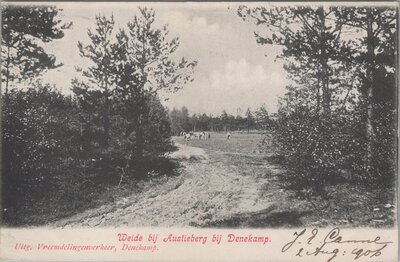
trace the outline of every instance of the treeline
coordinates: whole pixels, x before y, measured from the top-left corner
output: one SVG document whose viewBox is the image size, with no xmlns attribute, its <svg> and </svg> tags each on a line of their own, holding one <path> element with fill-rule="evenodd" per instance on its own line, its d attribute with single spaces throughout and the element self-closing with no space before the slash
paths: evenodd
<svg viewBox="0 0 400 262">
<path fill-rule="evenodd" d="M 304 7 L 249 8 L 242 5 L 238 10 L 238 15 L 247 21 L 253 22 L 259 26 L 259 31 L 255 32 L 256 42 L 262 45 L 276 45 L 282 47 L 282 51 L 277 57 L 285 61 L 284 67 L 293 83 L 287 87 L 287 93 L 281 100 L 274 137 L 276 145 L 288 171 L 287 182 L 296 192 L 307 196 L 318 195 L 329 197 L 330 193 L 327 189 L 331 185 L 344 182 L 384 189 L 394 187 L 396 164 L 396 83 L 398 54 L 397 45 L 397 25 L 398 9 L 394 7 Z"/>
<path fill-rule="evenodd" d="M 166 27 L 159 28 L 155 27 L 155 12 L 151 9 L 139 8 L 137 14 L 124 28 L 115 28 L 114 16 L 96 16 L 94 29 L 88 29 L 89 43 L 78 43 L 77 50 L 83 58 L 90 62 L 90 67 L 76 69 L 82 76 L 71 81 L 72 96 L 66 96 L 53 87 L 40 81 L 40 75 L 46 70 L 58 67 L 55 57 L 46 53 L 39 43 L 61 38 L 70 25 L 59 20 L 60 9 L 45 7 L 2 6 L 2 74 L 5 91 L 2 97 L 2 197 L 3 219 L 6 224 L 38 223 L 30 218 L 33 213 L 48 209 L 50 217 L 62 216 L 78 210 L 91 202 L 95 196 L 110 186 L 116 186 L 127 181 L 138 181 L 160 165 L 159 158 L 172 149 L 170 124 L 167 111 L 162 105 L 158 96 L 158 91 L 176 92 L 191 80 L 196 63 L 183 59 L 176 61 L 171 58 L 179 45 L 179 40 L 169 36 Z M 17 83 L 26 85 L 24 89 L 12 88 Z M 49 201 L 57 203 L 57 208 L 49 204 Z"/>
<path fill-rule="evenodd" d="M 171 123 L 172 134 L 177 135 L 182 132 L 197 131 L 205 131 L 222 132 L 235 131 L 250 132 L 250 130 L 264 131 L 271 130 L 274 125 L 273 116 L 269 114 L 265 106 L 261 106 L 259 109 L 252 111 L 248 108 L 244 116 L 239 115 L 235 116 L 224 111 L 218 116 L 203 114 L 194 114 L 190 116 L 187 108 L 183 107 L 179 109 L 174 108 L 168 112 Z"/>
</svg>

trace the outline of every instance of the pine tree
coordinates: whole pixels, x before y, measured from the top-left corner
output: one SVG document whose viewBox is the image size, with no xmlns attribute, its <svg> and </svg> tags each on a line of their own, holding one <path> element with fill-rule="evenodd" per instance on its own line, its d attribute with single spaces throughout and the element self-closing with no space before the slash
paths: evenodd
<svg viewBox="0 0 400 262">
<path fill-rule="evenodd" d="M 156 28 L 155 23 L 155 14 L 154 10 L 145 8 L 139 8 L 139 14 L 134 17 L 127 25 L 127 30 L 120 30 L 117 36 L 117 48 L 119 62 L 115 65 L 119 76 L 117 86 L 117 91 L 119 99 L 126 109 L 131 108 L 124 111 L 124 116 L 131 123 L 129 133 L 134 130 L 135 134 L 135 147 L 133 155 L 136 163 L 140 163 L 143 156 L 145 142 L 144 139 L 144 124 L 146 121 L 146 113 L 149 99 L 160 92 L 175 92 L 182 88 L 188 82 L 192 81 L 192 74 L 197 62 L 189 62 L 183 58 L 176 63 L 171 57 L 175 52 L 179 46 L 179 42 L 178 38 L 173 38 L 168 42 L 168 31 L 166 25 L 161 29 Z"/>
<path fill-rule="evenodd" d="M 85 45 L 81 42 L 78 42 L 79 51 L 81 56 L 87 58 L 95 64 L 86 69 L 77 68 L 90 83 L 80 83 L 77 79 L 73 80 L 73 91 L 81 100 L 85 98 L 88 100 L 92 97 L 100 95 L 99 99 L 97 101 L 97 108 L 101 117 L 103 129 L 102 145 L 106 149 L 108 149 L 110 136 L 110 121 L 111 99 L 113 94 L 114 84 L 116 79 L 115 68 L 116 63 L 113 43 L 114 17 L 112 16 L 109 18 L 100 15 L 96 17 L 96 26 L 94 31 L 88 29 L 88 35 L 90 39 L 90 43 Z"/>
<path fill-rule="evenodd" d="M 1 42 L 2 46 L 1 50 L 2 70 L 2 82 L 5 83 L 5 97 L 7 97 L 11 82 L 20 81 L 36 77 L 40 74 L 49 69 L 55 68 L 62 65 L 56 63 L 56 59 L 53 55 L 46 53 L 40 43 L 47 43 L 60 38 L 64 37 L 64 30 L 70 27 L 71 23 L 63 23 L 59 18 L 60 9 L 45 6 L 41 7 L 25 6 L 2 5 L 2 37 Z"/>
</svg>

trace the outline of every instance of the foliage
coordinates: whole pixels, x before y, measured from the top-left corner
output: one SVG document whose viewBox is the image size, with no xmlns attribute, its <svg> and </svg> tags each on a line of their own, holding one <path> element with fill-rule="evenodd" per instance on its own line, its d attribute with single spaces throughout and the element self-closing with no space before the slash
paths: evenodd
<svg viewBox="0 0 400 262">
<path fill-rule="evenodd" d="M 163 90 L 173 92 L 183 88 L 184 84 L 191 81 L 196 62 L 189 62 L 184 59 L 176 62 L 170 57 L 180 45 L 177 37 L 169 42 L 167 28 L 155 29 L 155 14 L 153 10 L 139 9 L 139 13 L 128 25 L 128 34 L 122 29 L 115 35 L 113 17 L 97 16 L 95 31 L 88 30 L 89 44 L 78 43 L 79 54 L 92 62 L 87 68 L 76 68 L 84 77 L 71 80 L 73 96 L 66 96 L 52 86 L 38 82 L 30 85 L 24 90 L 11 89 L 2 99 L 2 160 L 3 206 L 5 211 L 2 215 L 7 224 L 17 224 L 27 220 L 17 215 L 30 206 L 35 210 L 46 198 L 60 202 L 60 206 L 65 207 L 68 202 L 77 203 L 77 209 L 87 206 L 82 199 L 94 202 L 90 198 L 109 186 L 120 187 L 122 182 L 138 181 L 131 177 L 146 178 L 147 173 L 156 168 L 153 164 L 174 148 L 170 142 L 171 128 L 167 111 L 162 105 L 158 93 Z M 48 42 L 63 36 L 63 30 L 69 25 L 63 25 L 55 18 L 60 10 L 48 7 L 7 7 L 3 9 L 5 25 L 2 34 L 8 50 L 19 47 L 16 43 L 21 43 L 21 49 L 1 53 L 8 55 L 7 81 L 14 82 L 25 77 L 31 80 L 45 70 L 55 68 L 55 57 L 48 55 L 35 41 Z M 19 65 L 31 60 L 34 66 L 11 71 L 12 62 Z M 164 160 L 156 167 L 168 166 L 171 170 L 175 166 L 169 164 L 169 160 Z M 70 213 L 64 210 L 55 213 L 59 215 Z"/>
<path fill-rule="evenodd" d="M 192 129 L 191 128 L 189 121 L 189 115 L 188 110 L 186 107 L 182 107 L 181 111 L 175 108 L 174 108 L 170 111 L 169 112 L 169 116 L 171 124 L 171 130 L 172 134 L 177 135 L 182 132 L 187 132 Z"/>
<path fill-rule="evenodd" d="M 127 25 L 127 29 L 120 28 L 116 34 L 113 33 L 114 27 L 114 17 L 97 16 L 95 32 L 88 30 L 90 44 L 78 44 L 81 56 L 89 58 L 94 64 L 87 69 L 80 69 L 88 83 L 73 79 L 73 90 L 78 99 L 80 107 L 83 109 L 82 114 L 87 132 L 92 134 L 101 129 L 102 139 L 93 142 L 89 151 L 97 147 L 98 157 L 103 164 L 103 168 L 112 171 L 112 166 L 123 168 L 124 172 L 132 170 L 138 175 L 144 175 L 140 167 L 146 164 L 143 159 L 162 155 L 172 148 L 169 141 L 170 129 L 166 112 L 160 103 L 158 96 L 159 91 L 175 92 L 182 88 L 186 83 L 192 80 L 192 72 L 197 62 L 189 62 L 182 58 L 178 63 L 170 58 L 180 45 L 177 37 L 168 42 L 168 33 L 166 26 L 160 30 L 155 27 L 155 13 L 152 9 L 140 8 L 138 14 Z M 98 121 L 102 122 L 102 127 L 99 126 Z"/>
<path fill-rule="evenodd" d="M 70 158 L 77 154 L 77 122 L 74 118 L 75 112 L 74 101 L 69 97 L 64 97 L 59 91 L 48 85 L 36 83 L 25 91 L 17 90 L 11 90 L 8 97 L 9 101 L 6 108 L 3 102 L 2 137 L 2 183 L 7 186 L 3 187 L 3 203 L 4 207 L 17 206 L 18 202 L 23 200 L 25 196 L 34 195 L 45 188 L 51 190 L 58 177 L 64 174 L 63 168 Z"/>
<path fill-rule="evenodd" d="M 265 130 L 272 129 L 274 123 L 269 114 L 267 110 L 264 105 L 259 108 L 259 109 L 255 111 L 255 123 L 258 129 Z"/>
<path fill-rule="evenodd" d="M 116 37 L 115 49 L 117 53 L 117 60 L 116 71 L 117 77 L 115 94 L 119 103 L 123 108 L 121 116 L 126 120 L 127 128 L 127 136 L 135 135 L 134 146 L 130 153 L 136 167 L 140 166 L 146 152 L 146 131 L 147 125 L 151 125 L 149 119 L 151 111 L 148 108 L 148 104 L 160 91 L 169 92 L 175 92 L 182 88 L 185 84 L 193 80 L 192 75 L 197 62 L 196 61 L 190 62 L 183 58 L 178 61 L 174 61 L 173 56 L 179 46 L 179 39 L 175 38 L 169 39 L 167 27 L 157 28 L 155 24 L 155 14 L 154 10 L 145 8 L 139 8 L 139 13 L 127 25 L 127 30 L 121 28 Z M 165 141 L 162 136 L 154 136 Z M 152 147 L 160 149 L 165 147 Z"/>
<path fill-rule="evenodd" d="M 80 98 L 83 103 L 87 103 L 82 100 L 87 99 L 95 98 L 97 112 L 102 123 L 103 133 L 99 142 L 106 150 L 108 146 L 110 135 L 110 114 L 111 106 L 110 104 L 116 76 L 114 72 L 116 64 L 114 47 L 112 41 L 114 25 L 114 19 L 112 15 L 109 19 L 104 16 L 96 16 L 96 24 L 95 33 L 88 29 L 88 35 L 91 42 L 87 46 L 78 41 L 78 46 L 81 56 L 90 59 L 93 64 L 92 66 L 85 70 L 78 68 L 78 71 L 81 71 L 84 77 L 89 80 L 89 83 L 77 83 L 79 80 L 73 80 L 74 85 L 73 90 Z"/>
<path fill-rule="evenodd" d="M 287 87 L 287 93 L 281 100 L 276 126 L 274 131 L 275 143 L 284 159 L 289 175 L 286 181 L 295 192 L 307 195 L 329 195 L 324 189 L 330 184 L 341 182 L 360 182 L 371 185 L 390 186 L 394 180 L 395 150 L 394 144 L 395 138 L 393 91 L 395 87 L 393 60 L 397 55 L 395 51 L 395 34 L 396 12 L 389 8 L 376 8 L 312 7 L 261 7 L 249 8 L 242 5 L 238 10 L 238 15 L 244 19 L 255 22 L 262 30 L 255 32 L 256 42 L 262 45 L 282 45 L 282 52 L 277 56 L 285 61 L 284 67 L 293 83 Z"/>
<path fill-rule="evenodd" d="M 155 158 L 162 155 L 166 152 L 172 151 L 172 145 L 170 140 L 171 132 L 170 124 L 167 111 L 162 105 L 158 97 L 156 96 L 151 96 L 149 99 L 145 120 L 146 118 L 146 122 L 142 125 L 144 125 L 144 156 L 148 158 Z"/>
<path fill-rule="evenodd" d="M 24 7 L 9 5 L 2 5 L 2 51 L 1 55 L 2 61 L 2 80 L 5 84 L 7 90 L 10 82 L 34 78 L 45 70 L 54 68 L 60 66 L 53 55 L 47 53 L 39 43 L 40 41 L 45 43 L 64 37 L 64 29 L 69 28 L 71 24 L 64 24 L 59 18 L 59 14 L 60 10 L 52 7 Z"/>
<path fill-rule="evenodd" d="M 269 130 L 273 127 L 274 123 L 264 105 L 258 109 L 253 111 L 249 107 L 244 116 L 238 115 L 236 117 L 227 113 L 224 109 L 221 114 L 222 115 L 216 116 L 208 115 L 204 113 L 200 115 L 194 114 L 190 116 L 186 107 L 184 107 L 180 110 L 175 108 L 169 111 L 169 116 L 171 123 L 171 127 L 173 135 L 178 135 L 182 132 L 199 131 L 215 131 L 219 132 L 224 131 L 242 131 L 246 130 L 248 132 L 251 130 L 264 131 Z"/>
<path fill-rule="evenodd" d="M 284 156 L 284 164 L 287 168 L 289 173 L 288 182 L 291 188 L 300 193 L 325 195 L 324 188 L 327 183 L 335 183 L 341 180 L 341 172 L 345 163 L 346 152 L 346 148 L 349 137 L 346 137 L 342 132 L 338 132 L 343 126 L 340 119 L 333 118 L 329 121 L 318 121 L 319 116 L 305 107 L 299 107 L 289 114 L 281 111 L 278 115 L 278 119 L 276 127 L 274 131 L 274 143 L 276 143 L 279 153 Z M 330 130 L 328 134 L 325 130 Z"/>
</svg>

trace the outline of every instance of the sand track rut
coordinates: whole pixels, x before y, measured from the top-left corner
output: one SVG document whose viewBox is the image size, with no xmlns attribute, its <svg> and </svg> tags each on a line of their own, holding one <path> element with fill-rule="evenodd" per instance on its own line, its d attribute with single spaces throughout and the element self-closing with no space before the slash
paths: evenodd
<svg viewBox="0 0 400 262">
<path fill-rule="evenodd" d="M 60 221 L 51 226 L 56 227 L 70 227 L 131 226 L 160 226 L 164 227 L 177 226 L 181 227 L 194 226 L 206 226 L 210 223 L 228 218 L 239 214 L 256 212 L 270 207 L 271 203 L 259 199 L 260 184 L 257 178 L 249 176 L 241 176 L 234 166 L 227 166 L 220 162 L 212 161 L 203 149 L 185 145 L 177 144 L 179 150 L 169 155 L 173 158 L 182 162 L 183 170 L 179 178 L 170 179 L 174 185 L 169 186 L 167 190 L 151 189 L 132 200 L 125 198 L 110 205 L 101 207 Z M 155 185 L 155 187 L 162 187 L 165 185 Z M 157 196 L 153 192 L 158 192 Z"/>
</svg>

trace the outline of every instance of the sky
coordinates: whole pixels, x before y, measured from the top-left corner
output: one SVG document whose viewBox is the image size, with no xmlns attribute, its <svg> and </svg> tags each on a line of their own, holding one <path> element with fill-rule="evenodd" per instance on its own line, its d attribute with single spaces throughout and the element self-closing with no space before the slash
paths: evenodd
<svg viewBox="0 0 400 262">
<path fill-rule="evenodd" d="M 238 3 L 118 3 L 90 3 L 58 3 L 57 7 L 62 8 L 62 20 L 74 22 L 72 28 L 66 30 L 64 38 L 52 42 L 45 47 L 48 52 L 53 54 L 57 57 L 57 61 L 63 63 L 62 67 L 49 71 L 43 75 L 44 81 L 55 85 L 65 93 L 70 93 L 71 79 L 80 75 L 75 71 L 75 66 L 82 66 L 90 64 L 86 58 L 80 57 L 77 46 L 78 41 L 89 43 L 87 32 L 88 28 L 94 28 L 95 16 L 99 14 L 109 15 L 113 14 L 116 22 L 116 27 L 122 27 L 138 13 L 137 6 L 146 6 L 154 8 L 156 13 L 156 22 L 159 27 L 168 23 L 171 37 L 179 36 L 180 44 L 176 56 L 198 61 L 193 81 L 175 94 L 162 94 L 163 104 L 171 109 L 186 106 L 191 114 L 195 113 L 219 115 L 224 110 L 231 114 L 244 114 L 247 108 L 256 109 L 263 105 L 271 112 L 276 112 L 278 104 L 278 98 L 285 93 L 285 87 L 289 82 L 283 67 L 283 62 L 275 59 L 280 47 L 266 46 L 261 46 L 256 43 L 254 32 L 258 28 L 250 22 L 244 21 L 237 15 Z"/>
</svg>

